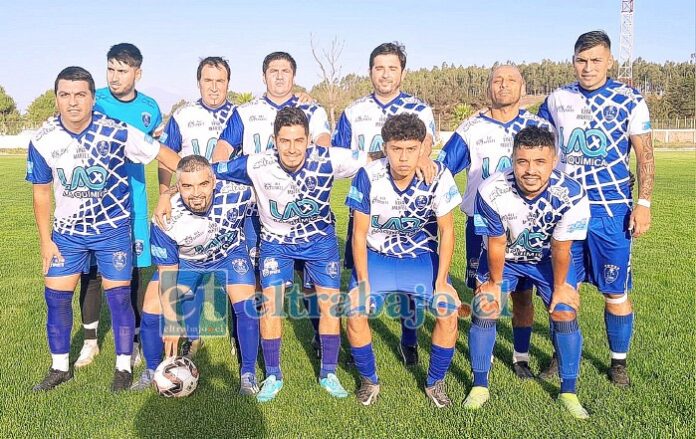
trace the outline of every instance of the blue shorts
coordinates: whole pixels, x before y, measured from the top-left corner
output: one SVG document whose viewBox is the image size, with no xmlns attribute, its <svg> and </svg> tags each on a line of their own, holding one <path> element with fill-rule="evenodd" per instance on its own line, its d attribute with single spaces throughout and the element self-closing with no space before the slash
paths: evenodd
<svg viewBox="0 0 696 439">
<path fill-rule="evenodd" d="M 367 249 L 368 280 L 370 284 L 371 294 L 385 294 L 399 292 L 426 298 L 432 297 L 439 264 L 438 255 L 432 252 L 425 253 L 413 258 L 399 258 L 386 255 Z M 358 286 L 356 269 L 353 268 L 348 290 L 352 290 Z"/>
<path fill-rule="evenodd" d="M 259 249 L 260 245 L 261 228 L 260 217 L 257 215 L 253 216 L 246 216 L 244 222 L 244 231 L 248 255 L 253 265 L 255 272 L 258 274 Z"/>
<path fill-rule="evenodd" d="M 206 264 L 195 264 L 184 260 L 180 260 L 177 277 L 177 284 L 185 286 L 193 290 L 203 283 L 207 282 L 211 274 L 215 276 L 215 285 L 255 285 L 256 282 L 252 263 L 248 256 L 248 253 L 245 247 L 239 247 L 234 249 L 224 258 L 215 262 Z M 153 273 L 152 281 L 160 281 L 159 269 Z"/>
<path fill-rule="evenodd" d="M 503 275 L 503 282 L 501 287 L 502 293 L 508 293 L 518 291 L 523 291 L 518 288 L 520 282 L 525 282 L 527 285 L 536 287 L 537 293 L 542 299 L 547 308 L 551 301 L 553 290 L 553 270 L 550 258 L 537 264 L 531 263 L 524 263 L 506 262 L 504 266 Z M 482 283 L 488 279 L 489 275 L 487 256 L 487 252 L 484 250 L 481 255 L 477 277 L 478 281 Z M 573 264 L 571 262 L 566 279 L 567 283 L 574 286 L 577 275 Z"/>
<path fill-rule="evenodd" d="M 602 294 L 621 294 L 628 293 L 632 288 L 631 263 L 631 237 L 628 228 L 630 217 L 630 211 L 624 215 L 612 217 L 591 217 L 589 224 L 587 237 L 586 241 L 577 241 L 573 243 L 572 251 L 573 259 L 577 275 L 577 283 L 588 282 L 596 286 Z"/>
<path fill-rule="evenodd" d="M 307 243 L 289 244 L 281 244 L 261 241 L 260 250 L 261 257 L 259 266 L 261 277 L 261 284 L 263 288 L 285 284 L 293 281 L 295 261 L 304 261 L 305 274 L 314 285 L 325 288 L 339 289 L 341 277 L 337 238 L 334 234 L 323 236 L 318 236 Z"/>
<path fill-rule="evenodd" d="M 130 227 L 116 227 L 116 228 L 98 235 L 83 236 L 64 234 L 52 232 L 52 240 L 57 246 L 64 260 L 63 264 L 53 260 L 46 277 L 56 277 L 72 275 L 84 272 L 85 267 L 89 266 L 90 258 L 93 253 L 99 270 L 103 278 L 114 281 L 130 281 L 133 268 L 131 232 Z"/>
</svg>

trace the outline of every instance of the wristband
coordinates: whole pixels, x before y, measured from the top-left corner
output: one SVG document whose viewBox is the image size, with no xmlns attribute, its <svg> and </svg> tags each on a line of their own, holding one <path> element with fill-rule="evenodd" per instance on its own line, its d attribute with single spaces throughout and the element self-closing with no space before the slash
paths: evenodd
<svg viewBox="0 0 696 439">
<path fill-rule="evenodd" d="M 651 201 L 648 200 L 643 198 L 639 198 L 637 202 L 638 205 L 643 206 L 647 208 L 651 208 Z"/>
</svg>

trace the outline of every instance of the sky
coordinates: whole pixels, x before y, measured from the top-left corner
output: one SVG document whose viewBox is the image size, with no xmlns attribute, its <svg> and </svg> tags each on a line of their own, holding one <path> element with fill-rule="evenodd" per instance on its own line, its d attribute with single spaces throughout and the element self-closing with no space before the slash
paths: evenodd
<svg viewBox="0 0 696 439">
<path fill-rule="evenodd" d="M 309 0 L 147 1 L 116 0 L 111 2 L 26 0 L 21 2 L 4 1 L 0 15 L 0 83 L 22 111 L 39 95 L 51 88 L 58 72 L 69 65 L 85 66 L 93 75 L 98 88 L 106 85 L 106 53 L 113 44 L 129 42 L 139 47 L 144 57 L 142 78 L 136 88 L 157 99 L 165 114 L 178 99 L 197 99 L 196 69 L 199 59 L 206 56 L 224 56 L 232 67 L 230 90 L 258 95 L 264 91 L 261 68 L 263 57 L 273 51 L 288 51 L 298 62 L 296 83 L 308 88 L 320 81 L 319 68 L 312 56 L 310 40 L 312 34 L 317 48 L 329 48 L 333 38 L 344 44 L 340 59 L 341 73 L 367 74 L 370 51 L 382 42 L 399 41 L 405 45 L 408 55 L 407 69 L 429 68 L 444 64 L 489 66 L 496 61 L 532 62 L 544 59 L 569 60 L 576 37 L 589 30 L 604 29 L 612 39 L 614 56 L 618 57 L 620 22 L 620 0 L 561 1 L 557 0 L 444 1 L 438 0 Z M 687 61 L 696 50 L 696 6 L 694 0 L 635 0 L 634 55 L 652 61 Z"/>
</svg>

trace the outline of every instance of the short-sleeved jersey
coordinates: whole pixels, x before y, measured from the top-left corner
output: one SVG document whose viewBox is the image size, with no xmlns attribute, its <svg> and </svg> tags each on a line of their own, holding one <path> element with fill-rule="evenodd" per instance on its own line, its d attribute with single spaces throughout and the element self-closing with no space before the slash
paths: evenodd
<svg viewBox="0 0 696 439">
<path fill-rule="evenodd" d="M 261 240 L 283 244 L 292 244 L 308 242 L 315 236 L 326 235 L 335 235 L 334 217 L 330 204 L 330 195 L 335 177 L 342 178 L 352 177 L 366 162 L 367 154 L 340 148 L 329 148 L 317 145 L 310 145 L 307 150 L 305 164 L 296 172 L 289 172 L 281 165 L 277 151 L 272 150 L 265 153 L 241 157 L 230 161 L 215 163 L 213 167 L 217 177 L 223 180 L 230 180 L 245 184 L 253 184 L 262 227 Z"/>
<path fill-rule="evenodd" d="M 485 114 L 479 114 L 466 119 L 456 130 L 440 152 L 437 160 L 442 162 L 455 175 L 465 170 L 467 171 L 467 184 L 460 209 L 469 216 L 473 216 L 474 210 L 474 202 L 479 185 L 493 173 L 510 168 L 512 164 L 511 159 L 514 136 L 522 129 L 529 126 L 541 126 L 550 130 L 553 129 L 547 121 L 521 108 L 517 117 L 506 123 L 499 122 Z"/>
<path fill-rule="evenodd" d="M 344 111 L 340 117 L 332 137 L 331 145 L 360 151 L 373 152 L 382 151 L 383 141 L 381 134 L 381 130 L 386 120 L 390 116 L 405 113 L 414 113 L 425 123 L 427 133 L 435 139 L 435 124 L 432 109 L 423 101 L 402 91 L 398 96 L 389 103 L 383 104 L 375 97 L 374 93 L 363 97 L 351 103 Z"/>
<path fill-rule="evenodd" d="M 553 171 L 546 189 L 534 199 L 526 199 L 518 189 L 512 169 L 493 174 L 480 185 L 476 199 L 474 221 L 476 234 L 484 236 L 484 248 L 488 248 L 487 237 L 507 235 L 506 262 L 538 263 L 550 257 L 551 238 L 561 241 L 585 239 L 590 216 L 588 199 L 580 183 L 558 170 Z"/>
<path fill-rule="evenodd" d="M 143 132 L 152 135 L 156 129 L 162 122 L 162 117 L 159 107 L 154 99 L 140 92 L 136 91 L 136 95 L 134 99 L 130 101 L 122 101 L 113 96 L 108 87 L 97 89 L 95 96 L 95 110 L 133 126 Z"/>
<path fill-rule="evenodd" d="M 188 103 L 176 110 L 169 120 L 159 141 L 183 157 L 194 154 L 204 156 L 210 160 L 217 141 L 235 107 L 231 102 L 227 101 L 219 107 L 214 109 L 207 107 L 200 98 L 196 103 Z"/>
<path fill-rule="evenodd" d="M 353 181 L 346 200 L 346 205 L 353 210 L 361 212 L 369 216 L 370 220 L 367 236 L 367 245 L 369 249 L 388 256 L 403 258 L 414 258 L 429 252 L 437 252 L 438 244 L 437 239 L 438 233 L 437 218 L 446 215 L 459 205 L 461 197 L 451 174 L 441 163 L 437 163 L 437 173 L 432 184 L 428 185 L 415 177 L 404 190 L 400 190 L 395 184 L 391 175 L 387 158 L 382 158 L 369 164 L 359 171 Z"/>
<path fill-rule="evenodd" d="M 314 143 L 324 133 L 331 134 L 326 112 L 321 106 L 314 104 L 300 104 L 295 96 L 280 105 L 276 104 L 264 96 L 235 108 L 225 128 L 220 135 L 219 139 L 228 142 L 233 148 L 235 154 L 248 155 L 262 153 L 270 149 L 274 149 L 274 123 L 278 111 L 286 107 L 296 107 L 303 110 L 309 121 L 310 142 Z"/>
<path fill-rule="evenodd" d="M 539 115 L 550 121 L 555 127 L 557 135 L 557 145 L 560 155 L 558 169 L 577 179 L 587 191 L 593 216 L 607 216 L 622 215 L 632 207 L 629 179 L 630 136 L 652 131 L 647 104 L 638 91 L 609 78 L 603 87 L 593 91 L 587 91 L 581 88 L 577 82 L 561 87 L 549 95 L 539 110 Z"/>
<path fill-rule="evenodd" d="M 54 183 L 55 211 L 53 229 L 59 233 L 84 236 L 98 234 L 113 228 L 127 225 L 129 220 L 131 199 L 125 167 L 126 160 L 141 164 L 151 162 L 159 153 L 159 145 L 151 137 L 126 124 L 94 111 L 91 124 L 81 133 L 75 134 L 66 130 L 58 117 L 52 117 L 35 133 L 29 143 L 26 180 L 35 184 Z"/>
<path fill-rule="evenodd" d="M 207 264 L 216 262 L 224 258 L 237 247 L 245 245 L 243 224 L 248 209 L 253 199 L 253 192 L 251 186 L 223 181 L 218 181 L 214 190 L 213 199 L 209 212 L 202 214 L 192 212 L 184 203 L 179 194 L 171 198 L 172 207 L 170 227 L 163 231 L 154 221 L 151 230 L 151 251 L 154 263 L 158 265 L 177 265 L 181 259 L 195 265 L 203 267 Z"/>
</svg>

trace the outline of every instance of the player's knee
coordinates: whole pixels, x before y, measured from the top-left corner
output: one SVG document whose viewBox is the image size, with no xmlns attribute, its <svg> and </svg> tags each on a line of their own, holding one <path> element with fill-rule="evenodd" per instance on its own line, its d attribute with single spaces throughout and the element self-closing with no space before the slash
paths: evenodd
<svg viewBox="0 0 696 439">
<path fill-rule="evenodd" d="M 348 316 L 347 323 L 347 327 L 349 332 L 356 335 L 364 333 L 369 330 L 368 316 L 364 313 L 355 313 Z"/>
<path fill-rule="evenodd" d="M 148 285 L 145 293 L 142 310 L 145 312 L 152 314 L 157 314 L 161 313 L 161 307 L 159 297 L 159 282 L 155 281 L 151 281 Z"/>
<path fill-rule="evenodd" d="M 492 295 L 483 293 L 477 293 L 474 297 L 472 302 L 473 314 L 481 319 L 497 319 L 500 314 L 500 305 L 497 300 L 494 299 Z"/>
<path fill-rule="evenodd" d="M 556 305 L 554 311 L 550 313 L 552 321 L 557 322 L 567 322 L 575 320 L 577 316 L 575 309 L 570 306 L 566 304 L 561 303 Z"/>
<path fill-rule="evenodd" d="M 612 314 L 617 315 L 626 315 L 632 313 L 632 306 L 631 302 L 628 297 L 628 295 L 624 293 L 625 294 L 613 294 L 605 295 L 605 307 L 606 311 Z"/>
</svg>

